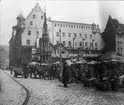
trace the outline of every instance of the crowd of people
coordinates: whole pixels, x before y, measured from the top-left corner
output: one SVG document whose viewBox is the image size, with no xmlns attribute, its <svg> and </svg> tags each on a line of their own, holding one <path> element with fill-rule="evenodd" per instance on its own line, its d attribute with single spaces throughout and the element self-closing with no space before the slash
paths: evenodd
<svg viewBox="0 0 124 105">
<path fill-rule="evenodd" d="M 98 90 L 116 90 L 120 87 L 124 87 L 124 65 L 116 62 L 110 61 L 106 61 L 90 63 L 75 63 L 73 62 L 70 66 L 67 61 L 63 61 L 61 66 L 59 63 L 55 64 L 47 65 L 38 65 L 38 64 L 34 66 L 29 65 L 25 64 L 23 66 L 23 72 L 24 78 L 30 77 L 30 78 L 34 77 L 35 78 L 52 79 L 58 79 L 64 84 L 64 88 L 65 87 L 69 86 L 66 84 L 74 82 L 78 83 L 82 83 L 84 86 L 89 87 L 94 87 Z M 11 71 L 12 73 L 12 68 Z"/>
</svg>

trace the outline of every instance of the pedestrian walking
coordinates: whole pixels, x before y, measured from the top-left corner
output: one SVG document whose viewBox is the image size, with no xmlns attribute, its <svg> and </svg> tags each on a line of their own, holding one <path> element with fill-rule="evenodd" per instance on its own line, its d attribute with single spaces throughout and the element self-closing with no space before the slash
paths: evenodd
<svg viewBox="0 0 124 105">
<path fill-rule="evenodd" d="M 63 77 L 62 82 L 64 85 L 64 87 L 68 87 L 68 85 L 67 85 L 69 81 L 69 74 L 68 67 L 65 61 L 63 65 L 63 70 L 62 75 Z"/>
<path fill-rule="evenodd" d="M 24 78 L 27 78 L 28 76 L 28 71 L 29 73 L 28 69 L 27 64 L 23 64 L 23 70 Z"/>
</svg>

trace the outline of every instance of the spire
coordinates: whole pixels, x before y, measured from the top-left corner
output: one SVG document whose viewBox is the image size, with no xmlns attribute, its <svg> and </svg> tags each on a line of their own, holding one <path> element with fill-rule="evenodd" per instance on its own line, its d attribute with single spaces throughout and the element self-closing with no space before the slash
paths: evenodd
<svg viewBox="0 0 124 105">
<path fill-rule="evenodd" d="M 44 5 L 44 13 L 46 13 L 46 5 Z"/>
<path fill-rule="evenodd" d="M 46 12 L 44 12 L 44 19 L 43 30 L 43 34 L 47 34 L 47 29 L 46 16 Z"/>
<path fill-rule="evenodd" d="M 37 1 L 36 6 L 39 6 L 39 3 Z"/>
</svg>

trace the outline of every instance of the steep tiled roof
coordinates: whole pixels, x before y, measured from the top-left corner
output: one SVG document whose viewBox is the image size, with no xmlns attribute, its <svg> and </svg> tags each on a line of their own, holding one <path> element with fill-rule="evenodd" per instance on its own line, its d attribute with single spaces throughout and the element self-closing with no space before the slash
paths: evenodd
<svg viewBox="0 0 124 105">
<path fill-rule="evenodd" d="M 124 24 L 118 23 L 120 22 L 116 19 L 112 19 L 110 16 L 111 21 L 113 25 L 116 30 L 117 31 L 119 27 L 122 28 L 122 32 L 124 33 Z"/>
<path fill-rule="evenodd" d="M 56 47 L 51 43 L 50 42 L 50 47 L 51 45 L 54 49 Z"/>
<path fill-rule="evenodd" d="M 35 12 L 35 9 L 39 9 L 37 10 L 40 11 L 43 13 L 42 9 L 40 8 L 39 3 L 36 3 L 36 4 L 32 9 L 26 18 L 26 19 L 31 15 L 34 10 Z"/>
<path fill-rule="evenodd" d="M 53 45 L 56 47 L 54 48 L 56 48 L 60 46 L 60 44 Z M 66 49 L 66 47 L 64 47 L 64 46 L 61 42 L 61 46 Z"/>
<path fill-rule="evenodd" d="M 119 24 L 118 20 L 115 19 L 111 19 L 112 22 L 116 30 L 117 30 Z"/>
</svg>

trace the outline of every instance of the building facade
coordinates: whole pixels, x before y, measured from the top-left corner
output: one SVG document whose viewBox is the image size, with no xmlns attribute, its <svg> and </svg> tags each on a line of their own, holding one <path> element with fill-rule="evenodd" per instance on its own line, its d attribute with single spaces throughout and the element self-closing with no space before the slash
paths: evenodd
<svg viewBox="0 0 124 105">
<path fill-rule="evenodd" d="M 50 42 L 54 45 L 60 43 L 60 34 L 61 36 L 61 43 L 62 43 L 67 47 L 73 47 L 73 37 L 74 39 L 74 48 L 81 47 L 84 43 L 84 48 L 92 48 L 92 41 L 94 42 L 93 44 L 93 48 L 100 50 L 101 49 L 104 47 L 104 43 L 101 36 L 100 31 L 99 25 L 94 24 L 86 24 L 73 22 L 55 21 L 49 18 L 47 19 L 48 29 L 49 36 L 50 38 Z M 43 31 L 44 16 L 43 13 L 42 9 L 40 8 L 38 4 L 36 4 L 36 5 L 32 10 L 25 20 L 25 30 L 22 36 L 22 45 L 31 46 L 35 45 L 36 39 L 42 37 Z M 61 28 L 61 34 L 59 31 Z"/>
<path fill-rule="evenodd" d="M 105 42 L 104 52 L 106 53 L 107 52 L 112 52 L 122 56 L 124 56 L 124 24 L 119 23 L 119 21 L 115 19 L 112 19 L 110 15 L 104 31 L 102 34 L 104 42 Z"/>
<path fill-rule="evenodd" d="M 55 45 L 59 43 L 60 43 L 60 34 L 61 36 L 61 44 L 62 42 L 64 46 L 69 47 L 73 47 L 73 44 L 74 46 L 74 48 L 80 47 L 89 48 L 91 47 L 92 49 L 92 41 L 94 41 L 93 46 L 94 49 L 99 49 L 99 50 L 103 48 L 104 46 L 104 45 L 100 32 L 99 25 L 93 24 L 95 23 L 91 24 L 87 24 L 79 23 L 70 22 L 56 21 L 51 20 L 50 23 L 51 21 L 52 28 L 50 28 L 51 40 L 52 44 Z M 61 34 L 59 31 L 61 28 Z M 74 45 L 73 43 L 73 38 L 74 39 Z"/>
<path fill-rule="evenodd" d="M 67 49 L 66 50 L 63 56 L 72 57 L 76 57 L 83 54 L 83 57 L 96 57 L 100 54 L 96 52 L 98 52 L 102 49 L 104 48 L 104 42 L 101 36 L 99 25 L 94 24 L 96 23 L 90 24 L 78 23 L 74 22 L 56 21 L 52 20 L 51 18 L 47 18 L 47 33 L 49 36 L 49 43 L 53 44 L 51 45 L 55 47 L 56 50 L 55 53 L 50 52 L 53 56 L 60 57 L 60 49 L 56 49 L 58 47 L 55 45 L 61 44 L 63 45 L 63 49 Z M 40 48 L 39 40 L 43 37 L 44 27 L 44 13 L 42 9 L 40 7 L 38 3 L 36 5 L 31 11 L 25 19 L 22 14 L 19 14 L 18 18 L 17 16 L 17 26 L 16 24 L 17 29 L 14 29 L 13 27 L 13 34 L 15 34 L 16 35 L 12 35 L 13 39 L 13 40 L 10 40 L 10 49 L 18 49 L 17 51 L 15 50 L 11 50 L 10 53 L 14 53 L 13 54 L 18 52 L 20 54 L 17 54 L 18 60 L 18 62 L 22 63 L 21 57 L 23 56 L 25 59 L 25 56 L 21 54 L 22 50 L 23 50 L 27 48 L 28 49 L 36 47 L 35 50 L 39 48 Z M 14 39 L 15 47 L 12 44 L 13 42 Z M 53 54 L 57 54 L 58 55 L 55 55 Z M 29 59 L 30 57 L 26 58 Z M 17 58 L 13 58 L 16 59 L 17 61 Z M 94 53 L 94 54 L 92 53 L 93 51 Z M 22 47 L 24 46 L 25 48 Z"/>
</svg>

